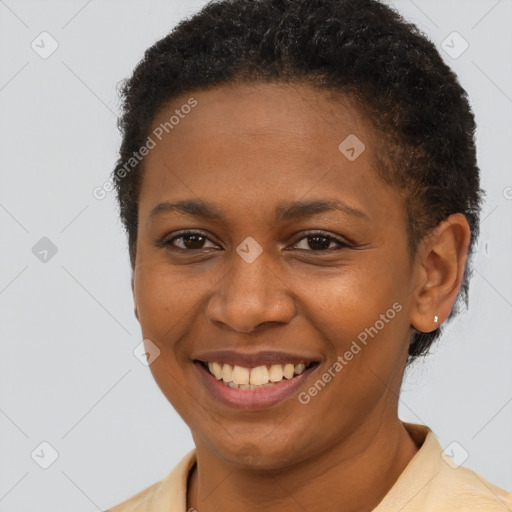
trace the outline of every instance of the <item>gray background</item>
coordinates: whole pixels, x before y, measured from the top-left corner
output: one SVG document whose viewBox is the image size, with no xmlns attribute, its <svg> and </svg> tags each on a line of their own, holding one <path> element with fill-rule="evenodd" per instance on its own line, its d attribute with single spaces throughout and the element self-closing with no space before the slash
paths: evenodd
<svg viewBox="0 0 512 512">
<path fill-rule="evenodd" d="M 2 247 L 0 254 L 0 317 L 2 352 L 0 363 L 0 512 L 92 511 L 106 509 L 164 477 L 193 445 L 189 430 L 156 387 L 149 370 L 131 353 L 141 340 L 139 326 L 133 314 L 128 253 L 112 193 L 100 202 L 91 193 L 109 177 L 120 141 L 115 122 L 118 109 L 116 82 L 129 75 L 146 48 L 169 32 L 179 19 L 196 11 L 205 1 L 42 1 L 0 0 L 0 220 Z M 494 484 L 512 490 L 512 314 L 511 228 L 512 202 L 511 144 L 512 80 L 512 0 L 467 1 L 399 0 L 394 5 L 429 35 L 468 91 L 478 122 L 478 158 L 487 195 L 468 312 L 456 319 L 432 356 L 412 369 L 405 380 L 400 405 L 401 419 L 431 426 L 444 448 L 455 440 L 454 454 L 468 465 Z M 446 53 L 442 43 L 455 30 L 469 43 L 469 48 L 456 59 Z M 45 60 L 30 46 L 33 40 L 48 51 L 51 41 L 38 35 L 47 30 L 60 46 Z M 50 462 L 51 450 L 39 444 L 48 441 L 60 455 L 47 470 L 37 465 Z M 51 240 L 58 253 L 40 253 L 43 236 Z M 452 53 L 463 48 L 451 37 Z"/>
</svg>

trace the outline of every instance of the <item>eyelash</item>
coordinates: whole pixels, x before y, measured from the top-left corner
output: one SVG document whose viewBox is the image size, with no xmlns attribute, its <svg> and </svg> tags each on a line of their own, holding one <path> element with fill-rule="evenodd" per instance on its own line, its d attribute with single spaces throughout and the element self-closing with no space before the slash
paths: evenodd
<svg viewBox="0 0 512 512">
<path fill-rule="evenodd" d="M 305 250 L 308 252 L 314 252 L 323 253 L 345 249 L 351 247 L 348 243 L 341 239 L 332 235 L 329 235 L 320 231 L 314 231 L 310 232 L 306 232 L 294 245 L 305 239 L 317 236 L 327 239 L 330 242 L 334 241 L 340 245 L 337 249 L 309 250 Z M 188 252 L 192 252 L 204 250 L 205 249 L 184 249 L 173 245 L 173 241 L 188 236 L 197 235 L 215 244 L 215 242 L 202 233 L 197 231 L 186 230 L 176 235 L 170 239 L 163 241 L 157 245 L 164 248 L 171 247 L 178 250 Z"/>
</svg>

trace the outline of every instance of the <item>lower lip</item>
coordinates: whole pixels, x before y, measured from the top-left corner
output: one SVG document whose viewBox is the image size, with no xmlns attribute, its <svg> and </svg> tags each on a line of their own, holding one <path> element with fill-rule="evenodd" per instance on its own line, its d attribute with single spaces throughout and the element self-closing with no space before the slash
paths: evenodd
<svg viewBox="0 0 512 512">
<path fill-rule="evenodd" d="M 226 405 L 236 408 L 246 410 L 255 410 L 269 408 L 295 395 L 309 376 L 319 365 L 314 365 L 292 379 L 284 379 L 272 386 L 254 390 L 246 389 L 240 389 L 231 388 L 215 378 L 201 363 L 195 363 L 201 377 L 206 386 L 213 396 Z"/>
</svg>

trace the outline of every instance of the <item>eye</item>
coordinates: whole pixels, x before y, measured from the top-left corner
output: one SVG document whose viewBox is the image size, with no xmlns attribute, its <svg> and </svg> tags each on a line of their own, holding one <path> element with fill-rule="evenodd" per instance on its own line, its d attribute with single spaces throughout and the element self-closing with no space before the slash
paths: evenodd
<svg viewBox="0 0 512 512">
<path fill-rule="evenodd" d="M 302 238 L 298 241 L 306 240 L 305 245 L 310 247 L 315 252 L 325 251 L 332 250 L 329 245 L 333 242 L 339 245 L 338 249 L 333 250 L 339 250 L 350 247 L 348 243 L 342 239 L 322 232 L 309 232 Z M 304 250 L 304 247 L 300 248 Z"/>
<path fill-rule="evenodd" d="M 342 239 L 323 232 L 308 232 L 294 245 L 297 246 L 299 242 L 306 241 L 304 247 L 298 249 L 314 252 L 337 250 L 350 247 L 348 243 Z M 160 243 L 159 246 L 163 247 L 170 246 L 189 252 L 196 250 L 208 249 L 205 246 L 206 241 L 212 243 L 215 248 L 217 245 L 201 232 L 188 230 Z M 338 249 L 330 247 L 333 242 L 338 245 Z M 178 240 L 180 245 L 177 244 Z"/>
<path fill-rule="evenodd" d="M 210 239 L 200 232 L 192 231 L 185 231 L 162 243 L 163 246 L 168 246 L 170 245 L 179 249 L 185 250 L 199 250 L 204 249 L 209 247 L 204 247 L 205 241 L 211 241 Z M 183 246 L 176 246 L 173 242 L 180 239 Z"/>
</svg>

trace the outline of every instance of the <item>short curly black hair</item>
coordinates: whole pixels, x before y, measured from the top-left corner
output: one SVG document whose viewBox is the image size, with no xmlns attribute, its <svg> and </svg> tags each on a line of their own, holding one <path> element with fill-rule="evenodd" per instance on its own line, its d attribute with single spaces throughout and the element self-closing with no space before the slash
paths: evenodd
<svg viewBox="0 0 512 512">
<path fill-rule="evenodd" d="M 183 94 L 224 84 L 275 82 L 309 85 L 333 91 L 355 102 L 378 134 L 377 175 L 402 193 L 407 214 L 409 248 L 414 256 L 418 243 L 441 221 L 454 213 L 464 213 L 471 230 L 468 258 L 461 287 L 449 319 L 458 313 L 461 300 L 467 308 L 471 258 L 479 231 L 479 218 L 484 192 L 481 188 L 475 148 L 475 119 L 466 94 L 455 74 L 443 61 L 432 42 L 414 24 L 408 23 L 393 8 L 375 0 L 216 0 L 208 3 L 195 15 L 180 22 L 170 33 L 147 50 L 130 78 L 121 82 L 122 115 L 118 123 L 122 136 L 119 158 L 112 174 L 120 209 L 120 217 L 127 232 L 131 266 L 135 266 L 138 217 L 138 200 L 143 171 L 143 160 L 134 162 L 128 173 L 125 165 L 145 143 L 156 115 L 165 102 Z M 428 353 L 432 343 L 442 334 L 441 327 L 430 333 L 412 332 L 408 363 L 417 357 Z"/>
</svg>

